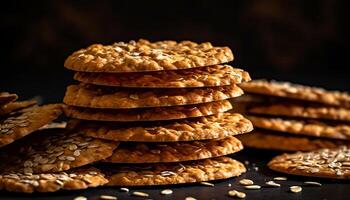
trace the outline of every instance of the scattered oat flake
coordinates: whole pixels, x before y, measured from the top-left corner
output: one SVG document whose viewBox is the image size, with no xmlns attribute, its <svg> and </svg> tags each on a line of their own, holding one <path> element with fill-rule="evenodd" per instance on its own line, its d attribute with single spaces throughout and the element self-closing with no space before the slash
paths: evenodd
<svg viewBox="0 0 350 200">
<path fill-rule="evenodd" d="M 302 191 L 302 188 L 299 186 L 291 186 L 290 189 L 290 191 L 294 193 L 298 193 Z"/>
<path fill-rule="evenodd" d="M 200 182 L 201 185 L 207 186 L 214 187 L 214 184 L 213 183 L 205 182 Z"/>
<path fill-rule="evenodd" d="M 286 181 L 288 179 L 285 177 L 275 177 L 274 180 L 281 181 Z"/>
<path fill-rule="evenodd" d="M 273 181 L 270 181 L 266 182 L 267 187 L 268 186 L 275 187 L 280 187 L 281 185 Z"/>
<path fill-rule="evenodd" d="M 127 188 L 120 188 L 120 191 L 125 192 L 129 192 L 129 189 Z"/>
<path fill-rule="evenodd" d="M 261 186 L 257 185 L 247 185 L 246 184 L 245 189 L 256 190 L 261 189 Z"/>
<path fill-rule="evenodd" d="M 79 197 L 75 197 L 74 200 L 87 200 L 87 198 L 83 196 L 77 196 Z"/>
<path fill-rule="evenodd" d="M 253 185 L 254 183 L 252 180 L 248 179 L 242 179 L 238 182 L 242 185 Z"/>
<path fill-rule="evenodd" d="M 304 181 L 304 184 L 312 186 L 322 186 L 322 184 L 317 182 L 310 181 L 306 181 L 305 183 Z"/>
<path fill-rule="evenodd" d="M 149 197 L 149 194 L 142 192 L 141 192 L 136 191 L 132 193 L 134 196 L 145 197 Z"/>
<path fill-rule="evenodd" d="M 173 193 L 173 191 L 169 189 L 164 189 L 166 190 L 162 190 L 160 193 L 163 195 L 169 195 Z"/>
<path fill-rule="evenodd" d="M 100 199 L 107 200 L 117 200 L 117 197 L 116 196 L 106 195 L 102 195 L 101 194 Z"/>
</svg>

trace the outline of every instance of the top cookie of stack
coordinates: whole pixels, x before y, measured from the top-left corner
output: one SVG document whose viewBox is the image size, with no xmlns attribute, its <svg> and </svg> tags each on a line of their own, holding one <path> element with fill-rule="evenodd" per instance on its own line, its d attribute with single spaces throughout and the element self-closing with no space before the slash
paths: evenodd
<svg viewBox="0 0 350 200">
<path fill-rule="evenodd" d="M 244 103 L 246 111 L 249 115 L 248 117 L 257 129 L 254 134 L 240 137 L 245 145 L 253 147 L 293 151 L 304 151 L 313 150 L 321 148 L 331 148 L 343 145 L 350 145 L 350 94 L 345 92 L 331 91 L 320 88 L 284 82 L 260 80 L 255 80 L 248 83 L 244 83 L 240 85 L 247 94 L 243 99 L 237 100 Z"/>
<path fill-rule="evenodd" d="M 138 167 L 136 171 L 140 177 L 136 176 L 133 168 L 119 170 L 108 171 L 110 179 L 109 185 L 141 185 L 170 184 L 212 180 L 226 178 L 239 175 L 245 171 L 244 166 L 237 161 L 222 156 L 236 152 L 242 149 L 241 142 L 232 136 L 252 131 L 252 124 L 239 113 L 224 113 L 232 108 L 228 99 L 240 96 L 244 92 L 236 85 L 250 80 L 249 74 L 243 70 L 222 64 L 233 60 L 232 51 L 227 47 L 215 47 L 208 43 L 197 44 L 189 41 L 178 42 L 171 41 L 151 42 L 144 40 L 126 42 L 121 42 L 106 46 L 100 45 L 94 45 L 76 52 L 69 56 L 65 63 L 66 68 L 76 71 L 74 78 L 81 83 L 68 86 L 63 102 L 68 105 L 65 111 L 67 116 L 82 120 L 76 128 L 91 137 L 121 142 L 111 157 L 103 161 L 111 163 L 153 163 L 153 168 L 145 168 L 145 177 Z M 192 174 L 194 168 L 199 168 L 202 175 Z M 213 173 L 212 169 L 222 171 L 222 173 Z M 197 177 L 194 181 L 187 173 Z M 166 161 L 169 164 L 158 164 Z M 172 178 L 163 178 L 170 175 Z"/>
</svg>

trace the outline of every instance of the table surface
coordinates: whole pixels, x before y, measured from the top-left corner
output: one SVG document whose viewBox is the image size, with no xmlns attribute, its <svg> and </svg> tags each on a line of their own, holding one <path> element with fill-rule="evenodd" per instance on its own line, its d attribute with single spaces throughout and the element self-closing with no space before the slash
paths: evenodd
<svg viewBox="0 0 350 200">
<path fill-rule="evenodd" d="M 350 199 L 350 181 L 312 178 L 286 175 L 269 170 L 265 165 L 271 158 L 280 153 L 276 152 L 252 149 L 246 149 L 231 156 L 243 162 L 248 161 L 247 172 L 239 177 L 220 181 L 213 181 L 215 187 L 210 187 L 197 184 L 170 186 L 157 186 L 129 188 L 129 193 L 119 191 L 118 187 L 106 187 L 75 191 L 67 191 L 45 194 L 35 193 L 37 194 L 22 194 L 16 193 L 0 192 L 0 200 L 17 200 L 40 199 L 45 200 L 49 199 L 56 200 L 73 199 L 78 196 L 85 196 L 90 200 L 95 200 L 99 199 L 100 195 L 110 195 L 117 196 L 119 200 L 124 199 L 184 199 L 189 196 L 199 199 L 213 199 L 220 200 L 233 198 L 227 196 L 227 192 L 231 189 L 235 189 L 246 193 L 246 199 L 266 199 L 271 200 L 275 199 L 284 200 L 304 199 L 331 200 Z M 246 190 L 237 182 L 243 178 L 247 178 L 252 180 L 257 184 L 263 186 L 260 190 Z M 289 179 L 286 181 L 274 181 L 281 183 L 281 188 L 264 187 L 264 183 L 278 176 L 284 176 Z M 132 191 L 140 191 L 148 193 L 150 196 L 149 198 L 130 196 Z M 294 185 L 301 185 L 303 189 L 301 193 L 293 193 L 289 192 L 289 186 Z M 322 187 L 314 186 L 303 186 L 304 181 L 316 181 L 322 183 Z M 160 191 L 164 189 L 169 189 L 173 190 L 173 195 L 160 195 Z M 231 187 L 227 186 L 231 183 Z"/>
</svg>

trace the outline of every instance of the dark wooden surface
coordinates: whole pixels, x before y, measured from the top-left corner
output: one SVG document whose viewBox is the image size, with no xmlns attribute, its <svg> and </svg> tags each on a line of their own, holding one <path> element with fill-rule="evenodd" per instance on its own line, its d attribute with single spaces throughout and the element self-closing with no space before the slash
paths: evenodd
<svg viewBox="0 0 350 200">
<path fill-rule="evenodd" d="M 323 179 L 291 176 L 274 172 L 265 167 L 266 163 L 274 156 L 279 153 L 275 152 L 251 149 L 246 149 L 241 152 L 231 156 L 243 162 L 249 160 L 248 172 L 240 177 L 221 181 L 213 181 L 214 187 L 203 186 L 198 184 L 171 186 L 157 186 L 130 188 L 130 194 L 122 192 L 116 187 L 111 187 L 97 188 L 78 191 L 66 191 L 49 194 L 20 194 L 16 193 L 0 192 L 0 200 L 26 200 L 30 199 L 53 200 L 65 200 L 74 199 L 74 197 L 82 195 L 92 200 L 97 200 L 101 194 L 117 196 L 119 199 L 146 199 L 148 198 L 136 197 L 130 195 L 132 191 L 140 191 L 150 193 L 150 199 L 185 199 L 188 195 L 200 199 L 214 199 L 218 200 L 227 199 L 233 199 L 227 196 L 227 190 L 234 189 L 245 192 L 247 195 L 246 199 L 289 200 L 301 199 L 330 200 L 343 200 L 350 199 L 350 181 L 344 181 Z M 255 183 L 263 186 L 266 181 L 271 180 L 277 176 L 284 176 L 288 177 L 288 181 L 278 181 L 283 185 L 279 188 L 270 188 L 264 187 L 260 190 L 246 190 L 237 182 L 243 178 L 253 179 Z M 302 192 L 297 194 L 289 192 L 289 186 L 296 185 L 303 185 L 303 181 L 316 181 L 322 183 L 322 187 L 308 186 L 303 186 Z M 174 194 L 165 196 L 159 194 L 162 189 L 172 189 Z M 253 168 L 258 166 L 258 172 Z M 232 184 L 231 188 L 227 184 Z"/>
</svg>

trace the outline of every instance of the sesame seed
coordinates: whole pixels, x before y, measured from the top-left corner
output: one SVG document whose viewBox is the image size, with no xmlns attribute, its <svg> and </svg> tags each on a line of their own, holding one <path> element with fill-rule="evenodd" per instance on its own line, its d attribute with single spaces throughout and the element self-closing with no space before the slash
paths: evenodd
<svg viewBox="0 0 350 200">
<path fill-rule="evenodd" d="M 290 189 L 290 191 L 294 193 L 298 193 L 302 191 L 302 188 L 299 186 L 291 186 Z"/>
<path fill-rule="evenodd" d="M 117 200 L 117 197 L 109 195 L 102 195 L 101 194 L 100 199 L 107 200 Z"/>
<path fill-rule="evenodd" d="M 248 179 L 242 179 L 238 182 L 242 185 L 253 185 L 254 183 L 252 180 Z"/>
<path fill-rule="evenodd" d="M 141 192 L 136 191 L 132 193 L 134 196 L 145 197 L 149 197 L 149 194 L 142 192 Z"/>
<path fill-rule="evenodd" d="M 200 182 L 201 185 L 207 186 L 214 187 L 214 184 L 213 183 L 205 182 Z"/>
</svg>

